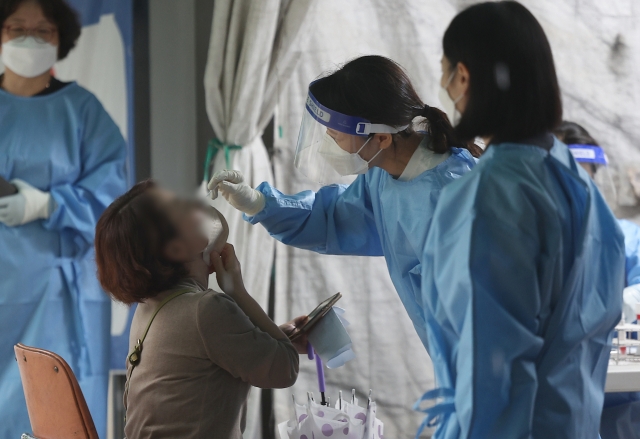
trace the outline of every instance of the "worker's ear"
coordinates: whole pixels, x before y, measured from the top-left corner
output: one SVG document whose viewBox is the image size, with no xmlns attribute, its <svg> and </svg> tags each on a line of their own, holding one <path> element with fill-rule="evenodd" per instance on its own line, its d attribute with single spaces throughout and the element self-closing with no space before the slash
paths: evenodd
<svg viewBox="0 0 640 439">
<path fill-rule="evenodd" d="M 393 139 L 391 134 L 387 133 L 377 133 L 379 134 L 374 134 L 374 138 L 378 141 L 380 149 L 386 149 L 390 147 L 393 143 Z"/>
<path fill-rule="evenodd" d="M 448 88 L 448 93 L 452 99 L 458 99 L 458 101 L 455 105 L 457 110 L 464 114 L 468 101 L 470 82 L 470 73 L 466 65 L 459 61 L 455 68 L 456 72 Z"/>
<path fill-rule="evenodd" d="M 470 80 L 470 73 L 466 65 L 461 62 L 459 62 L 456 67 L 457 71 L 454 77 L 454 81 L 452 81 L 456 86 L 456 90 L 462 94 L 466 95 L 469 88 Z"/>
</svg>

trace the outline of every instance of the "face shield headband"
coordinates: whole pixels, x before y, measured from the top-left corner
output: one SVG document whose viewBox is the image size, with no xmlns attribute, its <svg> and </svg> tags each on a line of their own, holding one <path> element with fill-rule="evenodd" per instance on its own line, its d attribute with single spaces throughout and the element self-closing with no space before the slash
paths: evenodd
<svg viewBox="0 0 640 439">
<path fill-rule="evenodd" d="M 360 152 L 372 134 L 379 133 L 395 134 L 406 129 L 409 125 L 398 127 L 373 123 L 365 118 L 346 115 L 325 106 L 318 101 L 311 91 L 314 82 L 310 86 L 303 113 L 294 160 L 294 166 L 308 178 L 313 181 L 322 185 L 337 183 L 350 183 L 354 175 L 368 172 L 369 162 L 360 156 Z"/>
<path fill-rule="evenodd" d="M 359 117 L 346 115 L 330 109 L 319 102 L 311 92 L 311 87 L 315 82 L 310 83 L 306 104 L 306 109 L 310 116 L 322 125 L 329 129 L 335 130 L 346 134 L 360 136 L 367 136 L 373 133 L 389 133 L 394 134 L 405 130 L 409 125 L 398 127 L 394 127 L 383 124 L 375 124 L 366 119 Z"/>
<path fill-rule="evenodd" d="M 609 164 L 608 159 L 601 147 L 593 145 L 577 144 L 571 144 L 567 145 L 571 152 L 577 162 L 594 164 L 595 165 L 602 165 L 606 166 Z"/>
</svg>

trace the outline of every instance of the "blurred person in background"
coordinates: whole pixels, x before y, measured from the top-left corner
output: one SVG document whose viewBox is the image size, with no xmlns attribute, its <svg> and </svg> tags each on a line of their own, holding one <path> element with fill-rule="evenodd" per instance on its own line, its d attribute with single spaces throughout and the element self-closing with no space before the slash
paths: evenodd
<svg viewBox="0 0 640 439">
<path fill-rule="evenodd" d="M 604 408 L 601 421 L 600 433 L 603 439 L 640 439 L 640 392 L 619 392 L 605 394 Z M 636 307 L 640 302 L 640 227 L 631 221 L 619 219 L 618 222 L 624 235 L 626 260 L 625 269 L 625 288 L 623 292 L 623 316 L 626 323 L 633 323 L 637 321 Z M 585 128 L 574 122 L 564 121 L 555 132 L 558 138 L 566 144 L 572 152 L 576 160 L 593 179 L 599 170 L 607 172 L 603 167 L 608 166 L 608 159 L 600 145 Z M 605 179 L 606 183 L 614 184 L 611 179 Z"/>
<path fill-rule="evenodd" d="M 77 377 L 101 437 L 106 434 L 106 423 L 111 303 L 98 284 L 93 250 L 94 230 L 99 215 L 125 188 L 125 142 L 119 130 L 95 96 L 75 83 L 64 83 L 52 76 L 51 69 L 56 61 L 64 59 L 75 45 L 81 30 L 76 13 L 62 0 L 0 0 L 1 57 L 5 70 L 0 79 L 0 182 L 3 189 L 0 199 L 0 398 L 0 438 L 15 438 L 31 430 L 19 374 L 14 358 L 13 345 L 18 342 L 57 352 L 69 363 Z"/>
</svg>

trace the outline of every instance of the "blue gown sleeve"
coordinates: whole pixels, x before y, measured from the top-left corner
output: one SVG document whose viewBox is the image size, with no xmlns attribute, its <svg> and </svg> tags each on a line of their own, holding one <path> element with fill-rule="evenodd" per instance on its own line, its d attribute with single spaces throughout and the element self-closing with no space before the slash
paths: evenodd
<svg viewBox="0 0 640 439">
<path fill-rule="evenodd" d="M 623 232 L 625 241 L 625 248 L 626 282 L 627 286 L 640 284 L 640 227 L 633 223 L 627 220 L 618 220 L 619 224 Z"/>
<path fill-rule="evenodd" d="M 325 254 L 344 255 L 383 256 L 382 247 L 375 220 L 367 183 L 364 175 L 360 175 L 351 185 L 335 185 L 322 187 L 318 192 L 306 191 L 293 195 L 285 195 L 265 182 L 256 189 L 265 195 L 266 200 L 265 208 L 256 215 L 244 219 L 253 224 L 261 223 L 273 237 L 285 244 Z"/>
<path fill-rule="evenodd" d="M 64 251 L 78 255 L 86 252 L 92 247 L 94 240 L 95 226 L 99 217 L 107 206 L 126 189 L 125 171 L 126 151 L 125 141 L 116 125 L 95 97 L 91 96 L 83 105 L 81 112 L 82 120 L 77 128 L 81 137 L 80 148 L 80 160 L 81 170 L 77 180 L 54 185 L 49 190 L 57 207 L 43 224 L 46 229 L 60 232 L 66 242 L 70 239 L 75 248 Z"/>
</svg>

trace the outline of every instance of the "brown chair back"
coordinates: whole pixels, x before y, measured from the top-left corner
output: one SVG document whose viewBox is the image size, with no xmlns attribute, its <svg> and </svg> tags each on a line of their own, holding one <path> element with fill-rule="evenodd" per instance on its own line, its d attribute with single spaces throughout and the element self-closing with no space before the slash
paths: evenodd
<svg viewBox="0 0 640 439">
<path fill-rule="evenodd" d="M 14 349 L 21 377 L 33 435 L 40 439 L 98 439 L 97 432 L 82 392 L 73 372 L 65 360 L 55 353 L 42 349 L 16 344 Z"/>
</svg>

